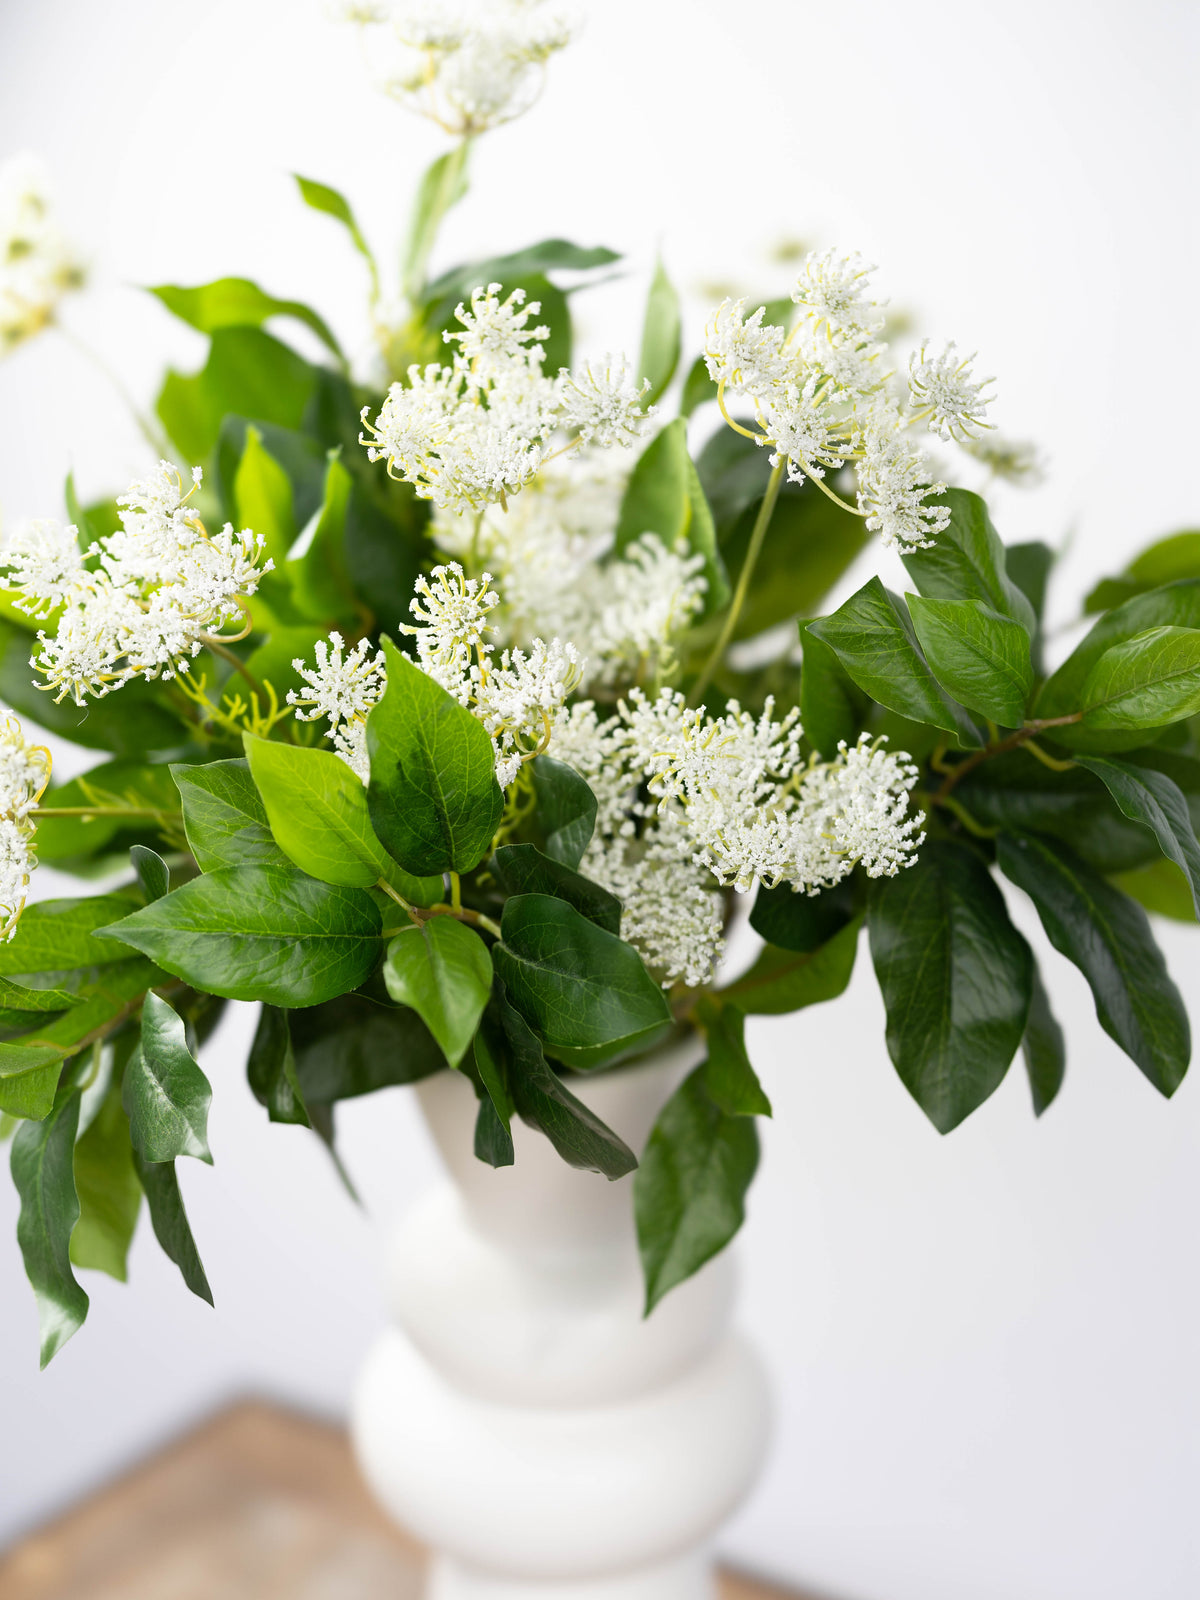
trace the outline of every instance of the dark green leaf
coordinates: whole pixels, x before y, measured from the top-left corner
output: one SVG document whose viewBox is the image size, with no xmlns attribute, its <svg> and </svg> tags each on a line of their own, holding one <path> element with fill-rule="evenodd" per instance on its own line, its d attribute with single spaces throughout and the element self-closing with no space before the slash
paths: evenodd
<svg viewBox="0 0 1200 1600">
<path fill-rule="evenodd" d="M 498 280 L 506 288 L 533 273 L 543 274 L 556 269 L 588 270 L 620 260 L 619 254 L 604 247 L 581 247 L 562 239 L 549 239 L 509 255 L 466 263 L 447 272 L 427 286 L 427 299 L 464 298 L 477 286 Z"/>
<path fill-rule="evenodd" d="M 1100 778 L 1125 816 L 1149 829 L 1164 855 L 1182 870 L 1190 883 L 1195 911 L 1200 917 L 1200 849 L 1186 798 L 1176 783 L 1165 773 L 1108 757 L 1081 757 L 1078 763 Z"/>
<path fill-rule="evenodd" d="M 1007 575 L 1025 595 L 1029 601 L 1039 622 L 1043 618 L 1049 575 L 1056 559 L 1056 551 L 1041 541 L 1029 541 L 1007 546 L 1005 550 Z"/>
<path fill-rule="evenodd" d="M 311 1115 L 315 1106 L 367 1094 L 387 1087 L 415 1082 L 447 1067 L 446 1060 L 422 1020 L 409 1007 L 378 1004 L 360 993 L 349 993 L 322 1004 L 287 1013 L 299 1084 Z"/>
<path fill-rule="evenodd" d="M 1039 1118 L 1057 1096 L 1062 1084 L 1065 1070 L 1065 1046 L 1063 1032 L 1054 1016 L 1036 962 L 1032 966 L 1030 1005 L 1022 1047 L 1035 1113 Z"/>
<path fill-rule="evenodd" d="M 11 1154 L 12 1175 L 20 1200 L 17 1236 L 26 1272 L 36 1297 L 40 1329 L 40 1364 L 43 1369 L 85 1320 L 90 1299 L 72 1275 L 69 1249 L 72 1231 L 80 1215 L 73 1171 L 73 1159 L 80 1104 L 78 1089 L 69 1085 L 60 1091 L 49 1114 L 41 1122 L 25 1121 L 14 1133 Z"/>
<path fill-rule="evenodd" d="M 179 1268 L 187 1288 L 212 1306 L 213 1298 L 195 1244 L 185 1210 L 174 1162 L 147 1163 L 134 1154 L 135 1167 L 146 1198 L 154 1232 L 164 1252 Z"/>
<path fill-rule="evenodd" d="M 871 952 L 887 1012 L 887 1048 L 902 1080 L 939 1132 L 948 1133 L 992 1094 L 1002 1080 L 1025 1031 L 1030 1002 L 1032 962 L 1029 946 L 1009 920 L 1003 897 L 976 851 L 956 843 L 940 841 L 925 844 L 917 862 L 894 878 L 873 880 L 868 900 Z"/>
<path fill-rule="evenodd" d="M 962 744 L 973 747 L 982 743 L 966 712 L 943 692 L 922 654 L 904 606 L 875 576 L 830 616 L 809 623 L 807 631 L 833 650 L 851 679 L 876 702 L 904 716 L 957 735 Z"/>
<path fill-rule="evenodd" d="M 790 884 L 782 883 L 773 889 L 760 885 L 750 917 L 750 925 L 767 943 L 785 951 L 804 953 L 814 952 L 829 941 L 852 921 L 856 913 L 854 886 L 849 878 L 814 895 L 794 890 Z"/>
<path fill-rule="evenodd" d="M 646 1288 L 647 1315 L 669 1290 L 688 1278 L 729 1243 L 744 1221 L 744 1200 L 758 1164 L 758 1137 L 752 1118 L 724 1113 L 709 1097 L 703 1066 L 695 1070 L 667 1102 L 652 1131 L 634 1180 L 635 1217 Z"/>
<path fill-rule="evenodd" d="M 268 1111 L 270 1121 L 286 1124 L 312 1126 L 299 1083 L 286 1010 L 270 1005 L 261 1007 L 259 1020 L 247 1060 L 247 1078 L 254 1096 Z"/>
<path fill-rule="evenodd" d="M 744 1044 L 745 1015 L 735 1006 L 721 1003 L 709 996 L 699 1002 L 696 1015 L 706 1034 L 708 1053 L 703 1068 L 705 1089 L 713 1103 L 726 1115 L 737 1116 L 772 1115 L 771 1104 L 754 1071 Z"/>
<path fill-rule="evenodd" d="M 222 867 L 288 865 L 288 859 L 273 838 L 264 806 L 245 759 L 215 761 L 198 767 L 172 763 L 170 771 L 179 792 L 189 847 L 203 873 Z"/>
<path fill-rule="evenodd" d="M 571 868 L 577 868 L 594 832 L 597 804 L 595 797 L 585 780 L 570 766 L 544 755 L 536 757 L 529 765 L 537 800 L 537 818 L 543 832 L 545 855 Z"/>
<path fill-rule="evenodd" d="M 1005 549 L 990 520 L 986 505 L 980 496 L 964 489 L 950 488 L 939 499 L 951 507 L 951 520 L 930 548 L 911 551 L 903 556 L 904 563 L 920 594 L 927 598 L 964 601 L 978 601 L 999 614 L 1012 618 L 1032 634 L 1036 624 L 1034 609 L 1027 597 L 1006 573 Z"/>
<path fill-rule="evenodd" d="M 650 288 L 643 326 L 641 346 L 636 376 L 638 380 L 650 379 L 650 388 L 645 396 L 644 405 L 656 404 L 668 386 L 678 365 L 681 347 L 681 314 L 678 296 L 659 258 Z"/>
<path fill-rule="evenodd" d="M 347 201 L 338 191 L 329 186 L 297 174 L 293 174 L 303 199 L 312 209 L 335 218 L 346 228 L 355 247 L 368 263 L 373 287 L 378 293 L 378 272 L 374 257 Z"/>
<path fill-rule="evenodd" d="M 492 964 L 490 954 L 479 933 L 448 916 L 438 916 L 401 931 L 390 941 L 383 973 L 389 994 L 398 1004 L 407 1005 L 417 1012 L 437 1041 L 451 1067 L 458 1067 L 471 1041 L 492 987 Z"/>
<path fill-rule="evenodd" d="M 211 334 L 220 329 L 237 326 L 259 327 L 270 318 L 280 316 L 300 321 L 339 359 L 343 359 L 339 344 L 325 321 L 311 308 L 299 302 L 279 299 L 267 293 L 251 280 L 240 278 L 226 278 L 208 284 L 189 288 L 173 285 L 154 286 L 149 290 L 177 317 L 203 333 Z"/>
<path fill-rule="evenodd" d="M 916 634 L 926 658 L 939 683 L 969 709 L 1005 727 L 1018 728 L 1024 723 L 1026 704 L 1034 684 L 1029 635 L 1023 625 L 990 609 L 980 602 L 931 599 L 909 595 L 908 606 Z"/>
<path fill-rule="evenodd" d="M 1189 530 L 1168 537 L 1154 543 L 1136 557 L 1119 577 L 1102 580 L 1087 596 L 1084 608 L 1086 614 L 1102 612 L 1146 591 L 1184 579 L 1200 579 L 1200 531 Z"/>
<path fill-rule="evenodd" d="M 133 1163 L 129 1125 L 122 1106 L 120 1081 L 113 1079 L 94 1118 L 76 1142 L 74 1153 L 74 1180 L 81 1212 L 70 1239 L 70 1259 L 76 1266 L 103 1271 L 123 1283 L 127 1278 L 127 1256 L 138 1218 L 142 1192 Z"/>
<path fill-rule="evenodd" d="M 1053 946 L 1080 968 L 1092 989 L 1098 1019 L 1103 1027 L 1161 1093 L 1170 1097 L 1183 1079 L 1190 1055 L 1190 1035 L 1186 1010 L 1155 943 L 1144 910 L 1092 870 L 1064 844 L 1040 835 L 1000 835 L 997 858 L 1004 873 L 1031 897 Z"/>
<path fill-rule="evenodd" d="M 725 606 L 730 592 L 724 565 L 716 546 L 715 526 L 701 484 L 688 452 L 685 419 L 677 418 L 658 433 L 636 462 L 622 501 L 615 539 L 615 550 L 620 553 L 646 532 L 655 533 L 669 550 L 681 539 L 694 553 L 705 557 L 704 575 L 708 585 L 705 597 L 705 615 L 709 615 Z"/>
<path fill-rule="evenodd" d="M 801 720 L 805 735 L 813 746 L 829 761 L 836 757 L 840 741 L 852 747 L 865 724 L 871 701 L 845 671 L 836 653 L 802 623 L 800 627 L 803 661 L 800 689 Z"/>
<path fill-rule="evenodd" d="M 142 845 L 133 845 L 130 851 L 131 862 L 148 903 L 161 898 L 170 891 L 170 875 L 166 864 L 156 852 Z"/>
<path fill-rule="evenodd" d="M 185 884 L 160 901 L 126 918 L 110 936 L 146 953 L 194 987 L 227 998 L 259 1001 L 288 1007 L 313 1005 L 358 987 L 371 972 L 379 956 L 380 912 L 366 891 L 320 883 L 290 866 L 221 867 Z"/>
<path fill-rule="evenodd" d="M 62 1069 L 62 1056 L 46 1047 L 42 1052 L 44 1064 L 6 1078 L 0 1077 L 0 1114 L 10 1118 L 39 1120 L 47 1115 L 53 1105 Z"/>
<path fill-rule="evenodd" d="M 207 1140 L 207 1119 L 212 1096 L 210 1083 L 188 1049 L 184 1023 L 167 1001 L 150 991 L 143 1004 L 140 1047 L 132 1053 L 125 1070 L 123 1096 L 133 1146 L 145 1161 L 166 1162 L 181 1156 L 192 1156 L 211 1165 L 212 1159 Z"/>
<path fill-rule="evenodd" d="M 223 419 L 230 413 L 294 430 L 300 426 L 315 380 L 313 367 L 290 348 L 258 328 L 239 326 L 218 329 L 212 336 L 208 360 L 199 373 L 187 377 L 169 370 L 157 403 L 157 414 L 172 439 L 188 462 L 203 462 L 216 445 Z"/>
<path fill-rule="evenodd" d="M 509 895 L 532 894 L 553 895 L 565 901 L 598 926 L 615 935 L 619 934 L 622 909 L 620 901 L 610 893 L 572 869 L 544 855 L 531 844 L 503 845 L 493 855 L 493 869 L 502 887 Z"/>
<path fill-rule="evenodd" d="M 803 952 L 766 946 L 748 973 L 720 992 L 722 1000 L 733 1002 L 742 1011 L 751 1014 L 783 1014 L 837 997 L 847 988 L 854 966 L 860 923 L 856 918 L 819 947 Z"/>
<path fill-rule="evenodd" d="M 566 902 L 540 893 L 514 896 L 505 903 L 502 916 L 503 941 L 494 949 L 493 958 L 514 1006 L 533 1024 L 548 1053 L 575 1068 L 590 1069 L 650 1048 L 667 1034 L 672 1019 L 661 989 L 652 981 L 635 949 L 590 922 Z"/>
<path fill-rule="evenodd" d="M 490 849 L 503 809 L 503 795 L 496 781 L 494 747 L 482 723 L 385 639 L 387 690 L 366 721 L 371 774 L 367 795 L 370 817 L 380 841 L 405 871 L 420 877 L 452 870 L 461 873 L 472 870 Z"/>
<path fill-rule="evenodd" d="M 474 1038 L 472 1059 L 474 1064 L 479 1101 L 474 1138 L 474 1153 L 478 1159 L 493 1167 L 514 1165 L 515 1151 L 511 1131 L 511 1120 L 515 1110 L 504 1064 L 510 1051 L 497 1058 L 489 1045 L 485 1031 L 481 1028 Z"/>
</svg>

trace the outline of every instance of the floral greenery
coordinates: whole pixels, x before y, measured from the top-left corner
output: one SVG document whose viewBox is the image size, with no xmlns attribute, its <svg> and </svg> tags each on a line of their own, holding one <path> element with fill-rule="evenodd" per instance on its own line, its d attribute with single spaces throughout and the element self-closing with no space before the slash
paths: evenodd
<svg viewBox="0 0 1200 1600">
<path fill-rule="evenodd" d="M 1101 1024 L 1163 1095 L 1175 1091 L 1190 1057 L 1187 1019 L 1141 908 L 1192 920 L 1200 903 L 1200 534 L 1157 543 L 1087 597 L 1093 628 L 1055 671 L 1045 670 L 1042 613 L 1053 553 L 1041 543 L 1004 547 L 978 494 L 936 483 L 912 440 L 919 426 L 994 467 L 1028 474 L 1030 450 L 988 435 L 986 387 L 952 348 L 914 353 L 906 393 L 895 389 L 866 264 L 830 253 L 805 260 L 790 302 L 717 308 L 701 356 L 681 373 L 680 307 L 661 265 L 651 285 L 639 356 L 574 365 L 567 289 L 618 258 L 556 238 L 427 278 L 440 218 L 465 192 L 470 141 L 526 106 L 563 30 L 517 5 L 509 33 L 400 30 L 425 65 L 395 88 L 457 136 L 421 182 L 402 268 L 402 311 L 385 313 L 380 270 L 345 198 L 308 177 L 296 180 L 304 203 L 341 224 L 368 267 L 380 369 L 358 376 L 319 313 L 240 278 L 152 292 L 210 342 L 198 373 L 168 373 L 146 431 L 197 469 L 191 490 L 166 462 L 119 501 L 81 508 L 67 482 L 68 529 L 39 523 L 8 540 L 0 635 L 0 694 L 19 716 L 107 756 L 83 777 L 47 790 L 48 758 L 9 716 L 0 745 L 8 944 L 0 945 L 0 1098 L 21 1205 L 19 1239 L 41 1315 L 43 1365 L 87 1315 L 77 1266 L 121 1277 L 143 1195 L 156 1236 L 194 1293 L 212 1300 L 176 1176 L 181 1156 L 207 1161 L 210 1088 L 196 1057 L 228 998 L 262 1005 L 247 1076 L 270 1120 L 311 1126 L 333 1151 L 337 1103 L 449 1068 L 467 1074 L 478 1096 L 475 1154 L 496 1166 L 513 1162 L 512 1117 L 540 1130 L 568 1163 L 616 1178 L 631 1172 L 649 1308 L 730 1241 L 758 1160 L 754 1118 L 771 1110 L 745 1049 L 744 1021 L 837 998 L 849 983 L 863 924 L 887 1010 L 887 1047 L 903 1084 L 942 1133 L 981 1106 L 1021 1049 L 1039 1115 L 1061 1088 L 1065 1049 L 1030 946 L 1010 921 L 996 874 L 1032 898 L 1050 942 L 1088 978 Z M 708 1053 L 668 1102 L 640 1159 L 571 1092 L 572 1082 L 698 1031 Z M 22 178 L 22 227 L 38 219 L 47 265 L 2 285 L 10 345 L 52 324 L 72 258 Z M 913 591 L 901 598 L 873 577 L 831 615 L 821 602 L 863 549 L 868 529 L 900 549 Z M 132 876 L 108 893 L 22 906 L 35 844 L 41 859 L 89 878 L 132 863 Z M 719 964 L 725 928 L 747 893 L 763 949 L 749 971 L 726 981 Z M 263 324 L 303 324 L 330 357 L 311 362 Z M 707 407 L 715 429 L 693 460 L 687 419 Z"/>
</svg>

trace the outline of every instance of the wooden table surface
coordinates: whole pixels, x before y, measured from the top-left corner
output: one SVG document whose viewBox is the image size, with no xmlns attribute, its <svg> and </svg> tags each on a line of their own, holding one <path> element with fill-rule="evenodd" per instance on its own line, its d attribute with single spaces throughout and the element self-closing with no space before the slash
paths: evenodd
<svg viewBox="0 0 1200 1600">
<path fill-rule="evenodd" d="M 257 1401 L 231 1407 L 0 1555 L 0 1600 L 421 1600 L 425 1563 L 424 1549 L 390 1523 L 373 1502 L 354 1466 L 346 1433 L 339 1428 Z M 806 1600 L 729 1572 L 722 1573 L 720 1600 Z"/>
</svg>

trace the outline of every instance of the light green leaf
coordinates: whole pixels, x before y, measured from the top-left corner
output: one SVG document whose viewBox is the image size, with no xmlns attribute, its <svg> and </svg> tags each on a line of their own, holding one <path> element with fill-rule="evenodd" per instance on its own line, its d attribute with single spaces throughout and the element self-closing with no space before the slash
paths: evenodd
<svg viewBox="0 0 1200 1600">
<path fill-rule="evenodd" d="M 717 386 L 708 374 L 706 359 L 702 356 L 697 358 L 689 370 L 684 381 L 680 406 L 680 415 L 685 418 L 690 418 L 701 405 L 716 398 Z"/>
<path fill-rule="evenodd" d="M 131 1055 L 124 1074 L 123 1105 L 128 1116 L 133 1147 L 144 1160 L 157 1163 L 188 1155 L 211 1165 L 212 1159 L 207 1140 L 207 1119 L 212 1096 L 210 1083 L 188 1049 L 184 1023 L 167 1001 L 150 991 L 143 1002 L 140 1046 Z"/>
<path fill-rule="evenodd" d="M 1031 602 L 1007 574 L 1005 549 L 989 518 L 986 504 L 978 494 L 958 488 L 949 488 L 938 499 L 951 508 L 951 520 L 930 548 L 907 552 L 902 559 L 920 594 L 926 598 L 980 602 L 991 610 L 1016 621 L 1031 635 L 1037 623 Z"/>
<path fill-rule="evenodd" d="M 345 226 L 355 247 L 365 259 L 370 271 L 373 292 L 377 297 L 379 290 L 379 275 L 374 257 L 347 201 L 339 192 L 331 187 L 299 174 L 293 174 L 303 199 L 312 209 L 335 218 Z"/>
<path fill-rule="evenodd" d="M 655 533 L 669 550 L 681 539 L 693 553 L 704 556 L 706 585 L 704 615 L 709 615 L 725 606 L 729 598 L 729 583 L 716 542 L 715 526 L 700 480 L 687 449 L 686 421 L 679 417 L 662 429 L 645 449 L 635 465 L 622 500 L 615 539 L 615 551 L 620 553 L 647 531 Z"/>
<path fill-rule="evenodd" d="M 161 898 L 170 891 L 170 874 L 165 862 L 155 851 L 145 846 L 133 845 L 130 851 L 130 858 L 139 882 L 148 903 Z"/>
<path fill-rule="evenodd" d="M 1024 723 L 1026 705 L 1034 684 L 1029 635 L 1024 626 L 977 601 L 938 600 L 908 595 L 908 607 L 923 653 L 939 683 L 969 709 L 1004 727 L 1017 728 Z"/>
<path fill-rule="evenodd" d="M 41 1121 L 24 1121 L 12 1137 L 11 1171 L 20 1200 L 17 1236 L 26 1272 L 37 1301 L 40 1330 L 40 1364 L 43 1369 L 86 1319 L 89 1300 L 70 1268 L 70 1238 L 80 1213 L 73 1169 L 75 1140 L 79 1114 L 79 1089 L 69 1086 L 60 1091 L 49 1114 Z"/>
<path fill-rule="evenodd" d="M 297 536 L 291 480 L 285 470 L 265 448 L 260 430 L 252 426 L 247 428 L 244 447 L 233 481 L 235 518 L 238 526 L 252 529 L 255 534 L 262 536 L 266 553 L 275 563 L 277 568 L 282 566 Z"/>
<path fill-rule="evenodd" d="M 1160 856 L 1147 865 L 1111 875 L 1110 880 L 1119 890 L 1133 899 L 1147 911 L 1174 920 L 1194 924 L 1197 920 L 1190 880 L 1169 860 Z"/>
<path fill-rule="evenodd" d="M 1088 595 L 1084 607 L 1085 615 L 1102 612 L 1146 591 L 1185 579 L 1200 579 L 1200 531 L 1188 530 L 1155 542 L 1137 556 L 1119 577 L 1101 580 Z"/>
<path fill-rule="evenodd" d="M 236 326 L 259 327 L 270 318 L 280 316 L 300 321 L 341 361 L 345 358 L 328 324 L 313 309 L 299 302 L 279 299 L 267 293 L 251 280 L 240 278 L 226 278 L 207 284 L 189 288 L 175 285 L 154 286 L 149 290 L 175 315 L 202 333 L 211 334 L 220 329 Z"/>
<path fill-rule="evenodd" d="M 467 192 L 467 165 L 470 143 L 464 139 L 432 163 L 423 176 L 417 194 L 409 226 L 408 239 L 402 263 L 402 285 L 405 296 L 412 304 L 423 298 L 428 260 L 444 216 Z"/>
<path fill-rule="evenodd" d="M 681 349 L 681 316 L 679 298 L 659 258 L 651 284 L 643 325 L 641 347 L 637 369 L 637 379 L 650 379 L 650 390 L 645 394 L 644 405 L 656 404 L 666 390 L 677 368 Z"/>
<path fill-rule="evenodd" d="M 1082 729 L 1095 731 L 1157 728 L 1200 712 L 1200 630 L 1167 625 L 1151 629 L 1128 640 L 1112 645 L 1098 660 L 1082 685 L 1079 709 L 1084 711 Z M 1055 737 L 1070 744 L 1072 728 L 1057 729 Z"/>
<path fill-rule="evenodd" d="M 389 944 L 383 975 L 389 993 L 396 1002 L 411 1007 L 422 1018 L 443 1051 L 451 1067 L 458 1067 L 469 1045 L 490 994 L 492 979 L 492 962 L 486 945 L 477 933 L 449 916 L 438 916 L 401 931 Z"/>
<path fill-rule="evenodd" d="M 321 510 L 311 541 L 303 555 L 288 561 L 287 571 L 292 583 L 292 598 L 300 609 L 315 620 L 354 622 L 360 612 L 345 556 L 347 518 L 354 481 L 338 457 L 331 453 L 327 468 Z"/>
<path fill-rule="evenodd" d="M 74 1178 L 81 1212 L 70 1238 L 70 1259 L 76 1266 L 103 1271 L 123 1283 L 127 1278 L 127 1255 L 139 1215 L 142 1191 L 134 1166 L 128 1121 L 122 1107 L 120 1081 L 113 1079 L 91 1124 L 76 1142 L 74 1153 Z"/>
<path fill-rule="evenodd" d="M 205 462 L 216 445 L 224 418 L 231 413 L 290 429 L 299 429 L 316 383 L 315 369 L 294 351 L 259 328 L 241 326 L 220 328 L 213 332 L 208 360 L 199 373 L 186 376 L 169 370 L 155 409 L 172 440 L 188 463 Z"/>
<path fill-rule="evenodd" d="M 718 994 L 748 1014 L 784 1014 L 837 997 L 846 989 L 853 971 L 861 922 L 856 918 L 819 947 L 804 952 L 767 946 L 747 973 Z"/>
</svg>

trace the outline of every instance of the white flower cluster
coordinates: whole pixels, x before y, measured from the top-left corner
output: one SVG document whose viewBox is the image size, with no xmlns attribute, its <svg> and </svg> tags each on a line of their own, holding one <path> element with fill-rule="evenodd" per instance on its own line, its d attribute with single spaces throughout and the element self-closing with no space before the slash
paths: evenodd
<svg viewBox="0 0 1200 1600">
<path fill-rule="evenodd" d="M 385 79 L 384 87 L 392 96 L 456 136 L 469 137 L 516 118 L 531 106 L 541 89 L 546 61 L 570 42 L 573 29 L 567 18 L 540 0 L 428 0 L 424 3 L 389 4 L 384 0 L 344 0 L 335 8 L 340 19 L 363 26 L 390 25 L 404 50 L 399 68 Z"/>
<path fill-rule="evenodd" d="M 45 747 L 28 745 L 19 721 L 11 711 L 0 709 L 0 939 L 12 940 L 24 904 L 32 872 L 37 865 L 32 845 L 35 825 L 31 814 L 50 780 L 51 754 Z"/>
<path fill-rule="evenodd" d="M 670 550 L 656 534 L 645 533 L 617 554 L 612 549 L 628 464 L 618 452 L 585 453 L 560 458 L 540 473 L 506 512 L 490 506 L 479 519 L 438 510 L 431 526 L 436 543 L 448 554 L 485 561 L 495 574 L 504 601 L 494 620 L 506 641 L 525 643 L 540 630 L 574 641 L 584 661 L 584 687 L 607 690 L 669 674 L 674 664 L 673 642 L 701 610 L 707 586 L 702 557 L 692 554 L 683 540 Z"/>
<path fill-rule="evenodd" d="M 61 608 L 54 634 L 38 631 L 39 649 L 31 660 L 59 701 L 68 695 L 81 707 L 89 694 L 101 698 L 136 676 L 169 678 L 180 672 L 222 626 L 246 615 L 244 602 L 274 563 L 262 560 L 262 538 L 247 530 L 235 534 L 231 524 L 210 536 L 188 502 L 202 478 L 198 467 L 185 494 L 179 470 L 163 460 L 147 480 L 137 482 L 118 500 L 122 528 L 80 551 L 76 527 L 41 520 L 16 531 L 0 552 L 0 568 L 7 568 L 7 584 L 21 593 L 16 606 L 43 621 Z"/>
<path fill-rule="evenodd" d="M 600 447 L 627 445 L 639 436 L 653 410 L 642 411 L 643 391 L 632 382 L 625 364 L 607 357 L 604 368 L 588 367 L 550 379 L 542 372 L 546 327 L 529 325 L 540 309 L 539 302 L 525 303 L 525 292 L 518 287 L 502 300 L 500 283 L 475 288 L 468 308 L 460 304 L 456 313 L 461 329 L 444 333 L 445 342 L 459 345 L 451 363 L 409 367 L 406 383 L 393 383 L 374 422 L 365 408 L 361 418 L 368 433 L 361 438 L 371 460 L 385 459 L 389 473 L 412 484 L 419 495 L 455 513 L 478 513 L 494 502 L 507 507 L 508 496 L 528 484 L 552 456 L 586 441 Z M 573 436 L 556 448 L 553 436 L 562 428 Z"/>
<path fill-rule="evenodd" d="M 39 164 L 26 155 L 0 164 L 0 357 L 39 332 L 52 321 L 63 294 L 82 285 L 84 278 L 82 265 L 55 222 L 49 202 L 46 178 Z"/>
<path fill-rule="evenodd" d="M 722 302 L 708 322 L 705 357 L 724 409 L 725 396 L 751 401 L 758 429 L 752 436 L 771 449 L 772 466 L 785 462 L 789 479 L 822 481 L 828 472 L 853 463 L 858 477 L 858 509 L 885 544 L 905 551 L 929 546 L 949 522 L 949 510 L 926 502 L 944 489 L 911 434 L 919 423 L 941 438 L 967 444 L 984 427 L 990 379 L 978 381 L 951 343 L 939 355 L 925 347 L 912 359 L 907 407 L 890 394 L 887 345 L 881 339 L 886 306 L 872 297 L 869 280 L 874 269 L 856 255 L 840 256 L 831 251 L 806 257 L 791 296 L 799 309 L 791 331 L 765 322 L 763 307 L 747 317 L 745 300 Z"/>
<path fill-rule="evenodd" d="M 547 747 L 558 713 L 581 679 L 581 661 L 575 648 L 555 637 L 549 644 L 535 638 L 529 651 L 505 649 L 496 662 L 488 615 L 499 601 L 487 573 L 479 580 L 466 578 L 460 565 L 454 561 L 419 579 L 410 607 L 418 625 L 402 625 L 400 630 L 415 637 L 419 667 L 482 722 L 495 744 L 497 780 L 503 788 L 512 783 L 522 764 Z M 309 693 L 287 695 L 301 721 L 325 717 L 336 749 L 365 784 L 369 776 L 365 729 L 367 715 L 386 690 L 385 658 L 362 640 L 346 655 L 340 635 L 331 634 L 331 647 L 318 643 L 315 670 L 299 659 L 292 664 L 308 685 Z"/>
</svg>

